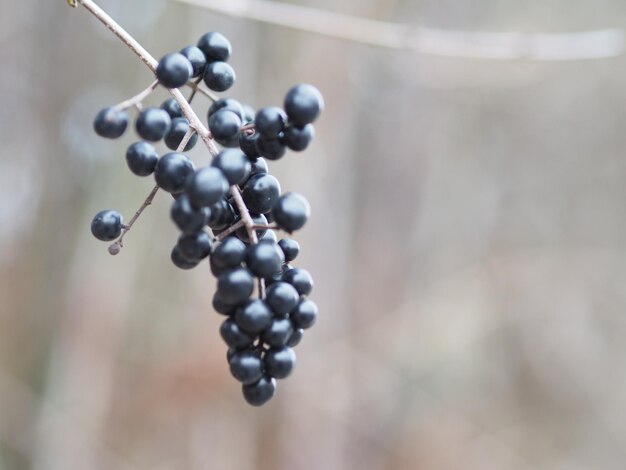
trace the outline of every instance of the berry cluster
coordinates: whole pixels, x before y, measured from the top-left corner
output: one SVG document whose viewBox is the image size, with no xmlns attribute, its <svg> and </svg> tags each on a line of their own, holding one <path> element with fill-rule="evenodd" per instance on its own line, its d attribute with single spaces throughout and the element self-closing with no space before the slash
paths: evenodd
<svg viewBox="0 0 626 470">
<path fill-rule="evenodd" d="M 208 129 L 205 141 L 213 156 L 210 166 L 196 169 L 190 158 L 183 153 L 196 145 L 201 129 L 194 128 L 192 116 L 182 111 L 180 101 L 170 97 L 158 107 L 143 107 L 142 101 L 160 85 L 169 89 L 190 86 L 193 90 L 189 103 L 198 90 L 211 97 L 211 93 L 200 88 L 202 80 L 210 90 L 221 92 L 229 89 L 235 81 L 235 72 L 227 62 L 231 53 L 231 44 L 222 34 L 211 32 L 201 37 L 197 46 L 187 46 L 178 53 L 168 54 L 162 58 L 155 70 L 157 80 L 145 91 L 121 104 L 101 110 L 94 121 L 94 130 L 101 136 L 114 139 L 122 136 L 128 127 L 130 107 L 139 109 L 134 127 L 141 140 L 130 145 L 126 153 L 126 161 L 131 172 L 139 176 L 154 175 L 156 186 L 144 204 L 126 226 L 119 212 L 107 210 L 96 213 L 91 225 L 92 234 L 101 241 L 115 241 L 108 249 L 114 255 L 122 248 L 122 238 L 160 188 L 174 197 L 169 215 L 181 233 L 170 255 L 173 264 L 182 269 L 192 269 L 208 258 L 211 272 L 217 279 L 217 289 L 213 298 L 213 309 L 226 317 L 219 331 L 228 348 L 227 358 L 231 373 L 242 384 L 244 397 L 250 404 L 258 406 L 267 402 L 275 393 L 277 379 L 286 378 L 294 368 L 296 357 L 292 348 L 300 342 L 304 330 L 315 324 L 318 309 L 308 297 L 314 285 L 309 272 L 291 265 L 300 252 L 300 245 L 291 238 L 277 239 L 276 231 L 292 233 L 303 227 L 310 215 L 310 205 L 302 195 L 292 192 L 281 194 L 280 182 L 268 172 L 267 160 L 276 160 L 284 156 L 287 148 L 302 152 L 314 137 L 313 123 L 323 109 L 323 98 L 313 86 L 305 84 L 294 86 L 285 96 L 283 108 L 267 107 L 256 112 L 232 98 L 214 98 L 208 112 Z M 160 155 L 154 145 L 161 140 L 171 151 Z M 214 149 L 211 138 L 224 147 L 221 151 Z"/>
</svg>

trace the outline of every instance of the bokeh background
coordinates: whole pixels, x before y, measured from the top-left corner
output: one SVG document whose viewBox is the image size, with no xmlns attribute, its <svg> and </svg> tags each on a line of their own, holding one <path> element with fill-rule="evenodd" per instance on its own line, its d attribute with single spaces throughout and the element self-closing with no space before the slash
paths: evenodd
<svg viewBox="0 0 626 470">
<path fill-rule="evenodd" d="M 494 61 L 436 57 L 357 44 L 220 15 L 165 0 L 102 0 L 101 4 L 157 57 L 193 43 L 206 31 L 219 30 L 232 39 L 238 82 L 229 94 L 256 107 L 280 104 L 286 90 L 296 82 L 312 82 L 323 91 L 327 106 L 311 149 L 270 165 L 286 190 L 302 192 L 313 205 L 313 219 L 296 237 L 304 248 L 296 265 L 309 269 L 317 281 L 313 295 L 322 316 L 297 349 L 299 365 L 271 402 L 260 410 L 247 406 L 228 370 L 218 328 L 222 318 L 210 308 L 214 284 L 207 265 L 185 273 L 171 266 L 169 252 L 178 235 L 168 216 L 171 198 L 161 193 L 127 238 L 122 254 L 114 258 L 88 231 L 92 215 L 102 208 L 117 208 L 129 219 L 152 186 L 152 180 L 134 177 L 126 168 L 123 154 L 133 135 L 114 142 L 96 138 L 91 125 L 95 112 L 143 90 L 152 78 L 144 66 L 85 10 L 68 8 L 65 1 L 0 3 L 0 469 L 165 469 L 562 470 L 623 470 L 626 459 L 626 123 L 625 57 L 573 62 Z M 364 17 L 453 30 L 563 32 L 626 27 L 626 4 L 620 0 L 540 1 L 342 0 L 297 2 Z M 200 145 L 191 153 L 198 165 L 209 163 Z M 199 96 L 194 105 L 203 116 L 209 101 Z M 167 97 L 162 91 L 147 102 L 157 104 Z"/>
</svg>

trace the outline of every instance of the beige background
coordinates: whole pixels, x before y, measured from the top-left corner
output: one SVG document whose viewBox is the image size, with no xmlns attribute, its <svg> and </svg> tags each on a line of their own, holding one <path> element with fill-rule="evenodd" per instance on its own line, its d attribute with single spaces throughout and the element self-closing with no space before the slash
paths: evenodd
<svg viewBox="0 0 626 470">
<path fill-rule="evenodd" d="M 375 48 L 225 17 L 162 0 L 104 0 L 101 4 L 158 57 L 194 42 L 207 30 L 220 30 L 232 40 L 238 81 L 230 94 L 257 107 L 280 103 L 289 86 L 305 80 L 321 88 L 327 104 L 314 144 L 306 154 L 292 154 L 270 166 L 287 190 L 303 192 L 313 205 L 313 219 L 297 237 L 304 249 L 297 265 L 309 269 L 317 280 L 313 298 L 321 308 L 320 321 L 297 349 L 299 363 L 293 376 L 280 384 L 276 399 L 261 410 L 247 407 L 227 369 L 217 316 L 209 304 L 215 284 L 205 264 L 192 272 L 176 271 L 167 258 L 177 235 L 168 215 L 170 199 L 162 193 L 128 237 L 123 252 L 115 259 L 88 233 L 92 214 L 103 208 L 118 208 L 129 218 L 151 187 L 152 180 L 131 176 L 122 156 L 133 135 L 114 142 L 97 139 L 90 126 L 97 110 L 131 96 L 149 84 L 150 72 L 85 11 L 69 9 L 64 1 L 22 2 L 3 0 L 0 7 L 0 469 L 228 469 L 622 470 L 626 459 L 626 135 L 625 131 L 626 71 L 624 57 L 590 62 L 501 62 L 440 58 Z M 618 0 L 500 2 L 480 1 L 308 1 L 318 7 L 367 17 L 440 28 L 494 31 L 575 31 L 626 26 L 626 4 Z M 191 153 L 198 164 L 208 163 L 207 153 L 199 147 Z M 203 117 L 209 102 L 200 97 L 194 105 Z"/>
</svg>

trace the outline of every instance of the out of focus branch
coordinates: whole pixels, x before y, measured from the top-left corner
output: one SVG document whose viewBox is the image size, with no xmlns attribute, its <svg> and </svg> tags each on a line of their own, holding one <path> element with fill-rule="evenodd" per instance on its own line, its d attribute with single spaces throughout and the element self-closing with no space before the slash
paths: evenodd
<svg viewBox="0 0 626 470">
<path fill-rule="evenodd" d="M 556 61 L 563 60 L 582 60 L 620 56 L 624 49 L 624 32 L 619 29 L 612 29 L 573 33 L 496 33 L 441 30 L 367 19 L 308 7 L 266 0 L 175 0 L 179 2 L 201 7 L 230 16 L 251 19 L 290 28 L 371 45 L 403 50 L 412 50 L 421 54 L 476 59 Z"/>
</svg>

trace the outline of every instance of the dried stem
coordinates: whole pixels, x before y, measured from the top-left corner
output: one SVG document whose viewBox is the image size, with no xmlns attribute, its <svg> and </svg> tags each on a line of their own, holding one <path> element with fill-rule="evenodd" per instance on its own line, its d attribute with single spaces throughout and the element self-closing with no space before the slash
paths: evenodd
<svg viewBox="0 0 626 470">
<path fill-rule="evenodd" d="M 188 100 L 189 104 L 198 92 L 203 95 L 210 99 L 210 100 L 214 102 L 218 100 L 218 97 L 199 85 L 202 80 L 201 76 L 196 82 L 188 82 L 187 85 L 193 90 Z"/>
<path fill-rule="evenodd" d="M 108 250 L 111 255 L 117 255 L 123 247 L 123 238 L 131 229 L 134 224 L 139 218 L 146 208 L 151 204 L 159 189 L 159 185 L 154 186 L 140 207 L 136 212 L 127 225 L 125 225 L 119 238 L 109 246 Z M 191 138 L 196 131 L 191 127 L 189 127 L 178 147 L 176 151 L 179 152 L 183 151 Z"/>
<path fill-rule="evenodd" d="M 473 59 L 553 61 L 566 60 L 581 60 L 614 57 L 624 53 L 624 32 L 619 29 L 612 29 L 561 34 L 539 33 L 499 33 L 468 31 L 450 31 L 375 20 L 337 13 L 316 8 L 277 1 L 257 0 L 176 0 L 179 2 L 194 5 L 234 17 L 245 18 L 359 43 L 401 50 L 411 50 L 422 54 Z"/>
<path fill-rule="evenodd" d="M 155 80 L 145 89 L 136 95 L 120 103 L 115 106 L 116 109 L 122 111 L 134 106 L 140 107 L 143 100 L 147 97 L 158 87 L 159 81 Z"/>
<path fill-rule="evenodd" d="M 218 234 L 213 238 L 217 241 L 221 241 L 240 228 L 246 225 L 243 220 L 240 220 L 234 224 Z"/>
</svg>

